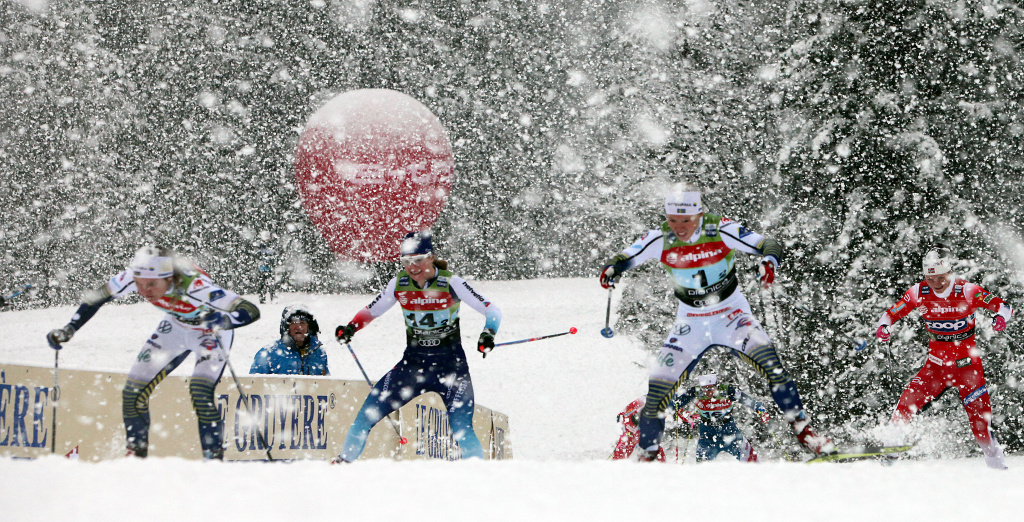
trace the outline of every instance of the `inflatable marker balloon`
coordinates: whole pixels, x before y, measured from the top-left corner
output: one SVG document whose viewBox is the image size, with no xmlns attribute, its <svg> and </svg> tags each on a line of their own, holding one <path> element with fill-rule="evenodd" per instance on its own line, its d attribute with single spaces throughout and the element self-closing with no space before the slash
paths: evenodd
<svg viewBox="0 0 1024 522">
<path fill-rule="evenodd" d="M 451 188 L 454 167 L 451 143 L 439 119 L 420 102 L 402 93 L 384 89 L 365 89 L 343 93 L 330 100 L 310 117 L 301 135 L 295 154 L 295 179 L 305 212 L 339 259 L 365 262 L 398 260 L 398 243 L 409 232 L 426 229 L 439 217 Z"/>
</svg>

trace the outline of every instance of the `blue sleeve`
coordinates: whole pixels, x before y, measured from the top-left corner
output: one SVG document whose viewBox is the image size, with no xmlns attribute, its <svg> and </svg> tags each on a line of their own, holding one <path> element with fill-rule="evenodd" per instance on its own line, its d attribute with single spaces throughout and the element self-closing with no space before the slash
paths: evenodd
<svg viewBox="0 0 1024 522">
<path fill-rule="evenodd" d="M 735 388 L 734 392 L 729 395 L 733 395 L 735 400 L 739 401 L 743 405 L 748 408 L 755 411 L 764 410 L 764 405 L 738 388 Z M 730 385 L 730 389 L 734 387 Z"/>
<path fill-rule="evenodd" d="M 486 298 L 478 292 L 464 279 L 458 276 L 451 277 L 451 284 L 450 291 L 455 297 L 475 310 L 485 316 L 485 329 L 489 329 L 493 332 L 497 332 L 501 322 L 502 314 L 500 310 L 493 302 Z"/>
<path fill-rule="evenodd" d="M 73 327 L 76 331 L 80 330 L 82 326 L 92 318 L 99 309 L 102 306 L 113 299 L 112 297 L 106 297 L 106 298 L 93 303 L 89 302 L 83 302 L 79 307 L 68 324 Z"/>
<path fill-rule="evenodd" d="M 260 318 L 260 311 L 254 304 L 244 299 L 239 298 L 232 306 L 226 314 L 230 319 L 231 324 L 229 329 L 245 326 L 254 322 Z"/>
<path fill-rule="evenodd" d="M 320 363 L 323 371 L 322 375 L 326 376 L 330 376 L 330 374 L 328 362 L 328 358 L 326 350 L 320 349 Z"/>
<path fill-rule="evenodd" d="M 328 355 L 326 350 L 321 341 L 315 335 L 310 337 L 312 338 L 310 343 L 314 350 L 313 354 L 315 355 L 315 363 L 311 369 L 317 375 L 329 376 L 330 374 L 328 363 Z"/>
<path fill-rule="evenodd" d="M 691 387 L 682 394 L 674 397 L 673 402 L 673 408 L 678 411 L 686 406 L 695 398 L 696 394 L 696 388 Z"/>
<path fill-rule="evenodd" d="M 249 373 L 252 374 L 271 374 L 269 359 L 269 351 L 266 347 L 259 350 L 255 357 Z"/>
</svg>

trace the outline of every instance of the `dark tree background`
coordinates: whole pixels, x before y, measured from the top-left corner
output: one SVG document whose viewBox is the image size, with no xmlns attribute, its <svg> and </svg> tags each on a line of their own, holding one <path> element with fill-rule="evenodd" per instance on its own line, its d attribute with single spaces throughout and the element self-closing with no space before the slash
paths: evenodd
<svg viewBox="0 0 1024 522">
<path fill-rule="evenodd" d="M 358 88 L 392 88 L 426 103 L 448 128 L 457 159 L 454 188 L 435 230 L 442 253 L 464 274 L 493 279 L 594 277 L 603 261 L 660 221 L 661 194 L 671 182 L 688 181 L 702 186 L 708 207 L 785 242 L 788 256 L 774 291 L 762 292 L 746 277 L 746 293 L 798 380 L 809 409 L 842 439 L 886 419 L 902 387 L 923 360 L 926 337 L 912 319 L 898 326 L 893 343 L 854 350 L 855 343 L 871 340 L 877 315 L 920 278 L 920 259 L 930 248 L 943 248 L 958 261 L 956 271 L 1015 304 L 1024 303 L 1024 249 L 1020 181 L 1024 158 L 1024 11 L 1012 2 L 831 0 L 515 1 L 380 0 L 376 2 L 203 0 L 0 2 L 0 180 L 2 292 L 31 281 L 35 288 L 12 304 L 20 309 L 74 303 L 81 293 L 122 268 L 143 241 L 157 240 L 194 259 L 227 286 L 249 293 L 255 289 L 255 241 L 269 230 L 284 249 L 283 283 L 292 290 L 315 292 L 366 291 L 365 268 L 338 262 L 303 214 L 292 179 L 292 154 L 306 118 L 335 94 Z M 1024 332 L 1015 320 L 1004 334 L 991 335 L 983 312 L 979 330 L 1000 438 L 1014 450 L 1024 448 Z M 674 306 L 659 268 L 650 266 L 627 275 L 618 327 L 657 348 Z M 768 393 L 748 369 L 712 355 L 710 360 L 761 395 Z M 957 400 L 948 394 L 932 409 L 962 428 L 965 423 Z"/>
</svg>

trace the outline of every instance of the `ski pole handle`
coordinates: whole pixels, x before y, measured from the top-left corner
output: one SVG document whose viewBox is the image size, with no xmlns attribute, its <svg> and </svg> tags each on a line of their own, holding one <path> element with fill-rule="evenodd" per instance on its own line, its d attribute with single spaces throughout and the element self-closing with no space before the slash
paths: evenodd
<svg viewBox="0 0 1024 522">
<path fill-rule="evenodd" d="M 575 327 L 571 327 L 568 331 L 560 333 L 525 339 L 513 341 L 508 342 L 498 343 L 494 345 L 496 347 L 517 344 L 529 342 L 561 336 L 571 334 L 577 333 L 577 329 Z"/>
</svg>

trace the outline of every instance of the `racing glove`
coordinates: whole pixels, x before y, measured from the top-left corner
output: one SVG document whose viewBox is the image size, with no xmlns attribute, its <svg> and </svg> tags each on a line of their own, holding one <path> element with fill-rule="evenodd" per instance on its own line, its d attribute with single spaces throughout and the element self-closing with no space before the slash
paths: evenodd
<svg viewBox="0 0 1024 522">
<path fill-rule="evenodd" d="M 996 315 L 993 319 L 992 323 L 992 327 L 993 331 L 997 332 L 1001 332 L 1005 329 L 1007 325 L 1006 320 L 1003 316 Z"/>
<path fill-rule="evenodd" d="M 205 328 L 211 330 L 228 330 L 233 328 L 233 324 L 230 317 L 226 314 L 218 311 L 212 311 L 201 318 Z"/>
<path fill-rule="evenodd" d="M 767 289 L 775 282 L 775 264 L 766 256 L 761 262 L 758 271 L 759 277 L 763 288 Z"/>
<path fill-rule="evenodd" d="M 884 325 L 880 325 L 876 332 L 876 337 L 882 342 L 888 342 L 890 338 L 890 334 L 888 326 Z"/>
<path fill-rule="evenodd" d="M 620 269 L 620 266 L 625 267 L 624 263 L 628 258 L 624 255 L 620 253 L 607 261 L 600 274 L 599 279 L 602 288 L 607 289 L 614 288 L 616 279 L 621 275 L 624 270 Z"/>
<path fill-rule="evenodd" d="M 766 424 L 770 421 L 770 416 L 766 409 L 762 406 L 755 409 L 755 412 L 758 416 L 762 424 Z"/>
<path fill-rule="evenodd" d="M 338 341 L 344 344 L 348 344 L 351 340 L 355 333 L 357 329 L 353 324 L 349 323 L 348 325 L 342 326 L 339 325 L 336 329 L 335 334 Z"/>
<path fill-rule="evenodd" d="M 490 329 L 485 329 L 481 334 L 478 341 L 478 351 L 481 352 L 483 357 L 485 358 L 487 354 L 494 348 L 494 331 Z"/>
<path fill-rule="evenodd" d="M 47 340 L 51 348 L 55 350 L 59 350 L 62 348 L 61 344 L 69 341 L 73 336 L 76 330 L 70 325 L 63 326 L 65 327 L 52 330 L 47 334 Z"/>
</svg>

